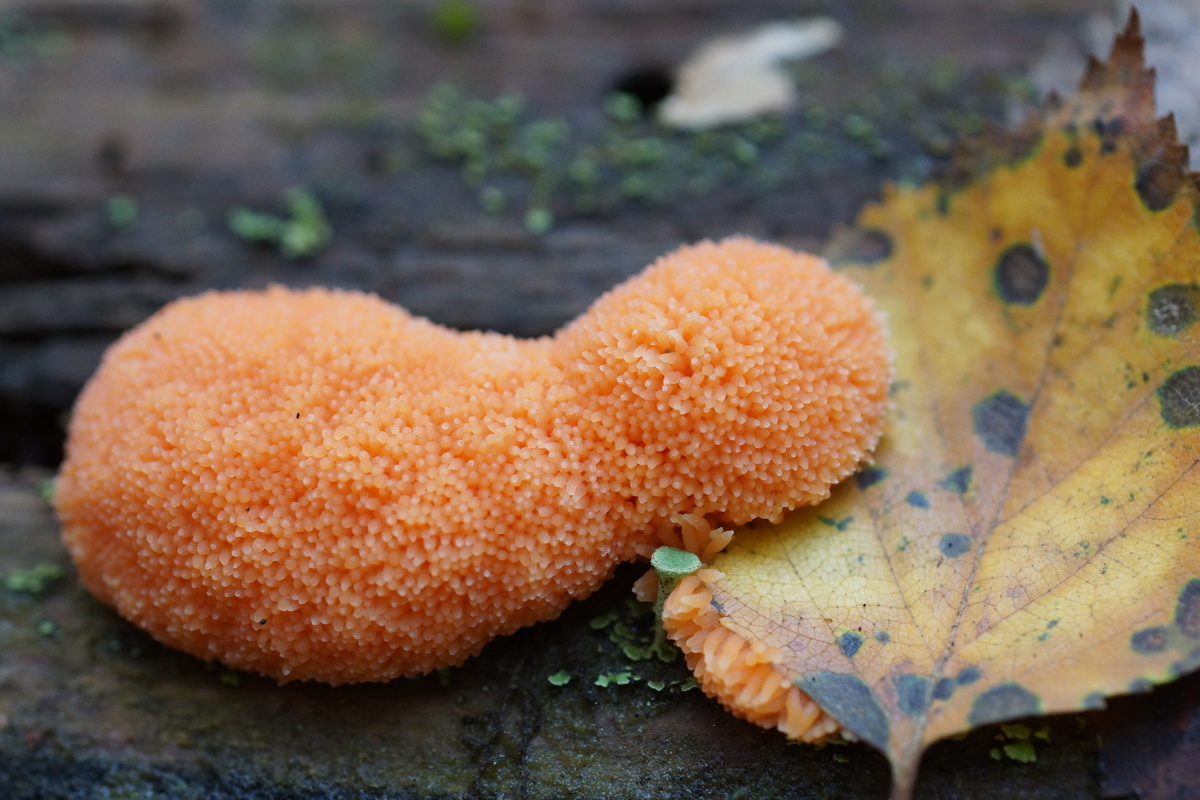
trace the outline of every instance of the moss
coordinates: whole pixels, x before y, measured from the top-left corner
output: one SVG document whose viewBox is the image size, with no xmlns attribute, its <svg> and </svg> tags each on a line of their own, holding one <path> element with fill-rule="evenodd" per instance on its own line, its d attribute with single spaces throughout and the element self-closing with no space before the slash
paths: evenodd
<svg viewBox="0 0 1200 800">
<path fill-rule="evenodd" d="M 55 563 L 44 562 L 25 569 L 10 572 L 5 581 L 5 588 L 11 592 L 20 592 L 35 595 L 41 594 L 48 590 L 52 585 L 63 577 L 65 571 Z"/>
<path fill-rule="evenodd" d="M 507 204 L 507 198 L 503 190 L 494 186 L 487 186 L 480 190 L 479 197 L 480 206 L 489 214 L 498 214 L 502 212 Z"/>
<path fill-rule="evenodd" d="M 537 115 L 519 95 L 478 98 L 451 84 L 440 84 L 431 89 L 412 126 L 424 158 L 456 165 L 465 184 L 479 188 L 479 204 L 488 214 L 524 213 L 526 228 L 537 234 L 571 216 L 606 215 L 625 207 L 666 207 L 720 193 L 731 202 L 788 190 L 818 180 L 833 169 L 876 167 L 880 177 L 921 178 L 928 172 L 931 157 L 945 156 L 956 137 L 981 127 L 985 96 L 998 112 L 1020 87 L 1011 79 L 981 88 L 959 70 L 947 66 L 931 74 L 880 66 L 873 77 L 876 90 L 830 98 L 819 96 L 825 82 L 823 72 L 810 66 L 810 73 L 798 73 L 801 91 L 809 97 L 792 114 L 764 116 L 738 125 L 695 131 L 670 130 L 647 116 L 638 98 L 618 92 L 604 96 L 597 115 L 567 119 Z"/>
<path fill-rule="evenodd" d="M 112 228 L 122 230 L 133 226 L 138 221 L 139 213 L 139 207 L 137 201 L 127 194 L 113 194 L 106 202 L 104 208 L 105 217 Z"/>
<path fill-rule="evenodd" d="M 547 233 L 553 228 L 554 222 L 553 214 L 546 208 L 533 207 L 527 210 L 524 221 L 525 228 L 531 233 L 535 235 L 541 235 Z"/>
<path fill-rule="evenodd" d="M 289 216 L 282 217 L 241 208 L 232 208 L 227 218 L 228 225 L 234 234 L 246 241 L 276 245 L 286 258 L 299 258 L 313 255 L 326 247 L 332 238 L 332 231 L 317 198 L 308 189 L 292 188 L 286 194 L 285 199 Z"/>
<path fill-rule="evenodd" d="M 47 478 L 39 483 L 39 495 L 42 501 L 48 506 L 53 506 L 57 487 L 55 478 Z"/>
<path fill-rule="evenodd" d="M 65 59 L 73 50 L 73 41 L 69 32 L 59 23 L 49 19 L 33 19 L 17 13 L 0 12 L 0 64 L 19 69 L 29 69 L 43 63 L 53 63 Z"/>
<path fill-rule="evenodd" d="M 598 687 L 605 688 L 612 686 L 623 686 L 639 680 L 639 677 L 628 671 L 618 671 L 600 674 L 593 683 Z"/>
<path fill-rule="evenodd" d="M 990 752 L 991 759 L 999 760 L 1005 758 L 1022 763 L 1037 763 L 1038 757 L 1033 739 L 1037 738 L 1049 743 L 1050 737 L 1050 731 L 1049 726 L 1043 726 L 1035 732 L 1027 725 L 1019 723 L 999 724 L 999 733 L 995 734 L 994 739 L 1001 744 L 992 748 Z"/>
<path fill-rule="evenodd" d="M 307 9 L 296 4 L 279 12 L 284 17 L 276 24 L 261 27 L 260 32 L 248 39 L 247 56 L 260 75 L 277 88 L 287 90 L 308 90 L 320 84 L 331 85 L 349 94 L 381 95 L 394 85 L 397 69 L 386 49 L 383 33 L 372 28 L 342 27 L 332 24 L 315 5 Z"/>
<path fill-rule="evenodd" d="M 470 0 L 441 0 L 431 10 L 431 20 L 434 32 L 443 41 L 456 44 L 468 41 L 476 37 L 482 28 L 482 16 L 476 4 Z"/>
<path fill-rule="evenodd" d="M 1003 745 L 1003 752 L 1009 759 L 1023 763 L 1033 763 L 1037 761 L 1037 755 L 1033 743 L 1029 741 L 1021 741 Z"/>
</svg>

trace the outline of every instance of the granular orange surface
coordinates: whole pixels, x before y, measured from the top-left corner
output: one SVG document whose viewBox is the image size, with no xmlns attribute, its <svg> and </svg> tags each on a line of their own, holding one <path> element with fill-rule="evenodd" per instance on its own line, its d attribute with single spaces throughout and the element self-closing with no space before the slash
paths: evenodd
<svg viewBox="0 0 1200 800">
<path fill-rule="evenodd" d="M 835 734 L 850 735 L 837 720 L 827 714 L 809 696 L 794 685 L 794 681 L 781 666 L 785 656 L 782 650 L 749 641 L 740 634 L 722 626 L 718 612 L 712 603 L 713 595 L 707 584 L 721 577 L 717 570 L 704 569 L 683 579 L 664 601 L 662 621 L 667 634 L 683 652 L 688 666 L 707 695 L 716 699 L 737 716 L 765 728 L 776 728 L 792 739 L 812 743 L 820 742 Z"/>
<path fill-rule="evenodd" d="M 741 237 L 679 249 L 603 297 L 554 337 L 532 340 L 447 330 L 369 295 L 323 290 L 214 293 L 175 302 L 124 336 L 109 352 L 75 407 L 56 503 L 81 579 L 95 595 L 162 641 L 198 656 L 286 680 L 309 679 L 338 683 L 389 679 L 459 663 L 495 636 L 556 615 L 574 598 L 585 596 L 681 513 L 734 525 L 820 500 L 865 457 L 879 436 L 891 363 L 878 314 L 857 288 L 815 258 Z"/>
</svg>

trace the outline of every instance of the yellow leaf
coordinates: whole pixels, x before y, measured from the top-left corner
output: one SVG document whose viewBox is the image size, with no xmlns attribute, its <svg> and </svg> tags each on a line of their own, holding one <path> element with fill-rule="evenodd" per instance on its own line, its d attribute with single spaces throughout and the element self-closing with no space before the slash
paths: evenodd
<svg viewBox="0 0 1200 800">
<path fill-rule="evenodd" d="M 893 763 L 897 797 L 909 796 L 921 754 L 931 742 L 979 725 L 1031 715 L 1101 707 L 1106 697 L 1170 680 L 1200 666 L 1200 241 L 1196 182 L 1170 120 L 1154 119 L 1152 73 L 1142 66 L 1142 39 L 1134 16 L 1107 63 L 1092 62 L 1078 96 L 1044 112 L 1022 131 L 965 146 L 943 179 L 918 188 L 889 188 L 833 246 L 847 273 L 864 284 L 887 314 L 896 355 L 895 407 L 875 461 L 818 508 L 799 510 L 776 524 L 742 528 L 712 566 L 724 575 L 705 582 L 724 628 L 739 634 L 853 734 L 886 752 Z"/>
</svg>

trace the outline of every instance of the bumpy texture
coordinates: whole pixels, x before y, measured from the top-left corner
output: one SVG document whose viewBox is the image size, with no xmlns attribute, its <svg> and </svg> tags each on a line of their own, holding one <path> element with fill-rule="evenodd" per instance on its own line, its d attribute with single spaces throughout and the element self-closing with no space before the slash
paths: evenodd
<svg viewBox="0 0 1200 800">
<path fill-rule="evenodd" d="M 160 640 L 196 655 L 285 680 L 312 679 L 335 683 L 389 679 L 459 663 L 495 636 L 556 615 L 574 598 L 586 595 L 682 512 L 736 524 L 820 500 L 865 457 L 878 438 L 891 369 L 879 316 L 859 290 L 816 258 L 739 238 L 682 248 L 608 294 L 554 337 L 534 340 L 450 331 L 367 295 L 323 290 L 214 293 L 173 303 L 114 344 L 77 403 L 56 499 L 66 541 L 88 589 Z"/>
<path fill-rule="evenodd" d="M 820 742 L 835 734 L 850 735 L 837 720 L 827 714 L 808 695 L 797 688 L 780 666 L 785 657 L 782 650 L 752 642 L 721 625 L 720 616 L 712 604 L 713 596 L 706 583 L 719 579 L 721 572 L 704 568 L 695 574 L 684 578 L 665 600 L 661 620 L 668 635 L 684 653 L 687 664 L 707 695 L 716 699 L 737 716 L 765 728 L 776 728 L 792 739 L 811 743 Z"/>
</svg>

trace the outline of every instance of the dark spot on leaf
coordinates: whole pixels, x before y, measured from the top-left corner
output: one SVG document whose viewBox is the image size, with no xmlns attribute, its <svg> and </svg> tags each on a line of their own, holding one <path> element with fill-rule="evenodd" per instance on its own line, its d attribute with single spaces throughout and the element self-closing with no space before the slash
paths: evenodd
<svg viewBox="0 0 1200 800">
<path fill-rule="evenodd" d="M 1200 285 L 1176 283 L 1162 286 L 1149 293 L 1146 314 L 1148 327 L 1156 334 L 1166 336 L 1175 336 L 1189 328 L 1197 320 L 1197 307 L 1200 303 Z"/>
<path fill-rule="evenodd" d="M 1021 400 L 1006 390 L 1002 390 L 975 404 L 973 411 L 973 420 L 975 433 L 989 450 L 1006 456 L 1016 456 L 1024 436 L 1030 408 Z M 1200 385 L 1196 388 L 1200 393 Z"/>
<path fill-rule="evenodd" d="M 1107 707 L 1106 701 L 1102 693 L 1098 692 L 1091 692 L 1081 700 L 1081 710 L 1101 710 Z"/>
<path fill-rule="evenodd" d="M 1110 154 L 1116 151 L 1116 144 L 1124 127 L 1120 118 L 1115 118 L 1110 120 L 1098 119 L 1094 120 L 1092 126 L 1097 135 L 1101 138 L 1101 154 Z"/>
<path fill-rule="evenodd" d="M 994 273 L 995 286 L 1002 300 L 1011 304 L 1030 305 L 1038 300 L 1048 285 L 1049 277 L 1049 266 L 1030 244 L 1017 244 L 1004 251 L 996 265 Z"/>
<path fill-rule="evenodd" d="M 953 471 L 939 483 L 941 487 L 959 494 L 965 494 L 969 489 L 974 469 L 970 466 L 963 466 Z"/>
<path fill-rule="evenodd" d="M 859 633 L 851 631 L 847 631 L 840 636 L 838 640 L 838 644 L 842 654 L 848 657 L 853 657 L 858 652 L 862 645 L 864 640 L 863 636 Z"/>
<path fill-rule="evenodd" d="M 905 713 L 911 716 L 916 716 L 925 710 L 929 701 L 928 689 L 929 685 L 929 679 L 923 676 L 911 674 L 902 674 L 895 681 L 898 707 Z"/>
<path fill-rule="evenodd" d="M 1162 418 L 1171 428 L 1194 427 L 1200 425 L 1200 366 L 1193 365 L 1180 369 L 1167 378 L 1157 391 L 1160 401 Z"/>
<path fill-rule="evenodd" d="M 1149 655 L 1161 652 L 1168 646 L 1167 628 L 1160 626 L 1156 626 L 1137 631 L 1131 636 L 1130 643 L 1131 648 L 1138 654 Z"/>
<path fill-rule="evenodd" d="M 875 640 L 881 644 L 888 644 L 890 641 L 890 635 L 885 631 L 877 631 L 874 635 Z"/>
<path fill-rule="evenodd" d="M 950 202 L 951 198 L 949 192 L 944 189 L 938 193 L 935 202 L 935 211 L 941 216 L 945 216 L 949 214 L 950 210 Z"/>
<path fill-rule="evenodd" d="M 975 698 L 967 720 L 975 726 L 1041 713 L 1041 703 L 1039 697 L 1016 683 L 1006 682 L 993 687 Z"/>
<path fill-rule="evenodd" d="M 926 496 L 921 492 L 913 490 L 906 497 L 906 502 L 911 506 L 917 508 L 928 509 L 930 504 Z"/>
<path fill-rule="evenodd" d="M 1151 211 L 1160 211 L 1168 207 L 1175 197 L 1184 178 L 1182 171 L 1173 165 L 1151 158 L 1139 168 L 1135 183 L 1135 188 L 1144 205 Z"/>
<path fill-rule="evenodd" d="M 954 680 L 944 676 L 935 683 L 932 693 L 932 697 L 937 700 L 942 701 L 948 700 L 953 694 L 957 687 Z"/>
<path fill-rule="evenodd" d="M 970 551 L 972 547 L 972 541 L 969 536 L 959 533 L 947 533 L 942 536 L 939 545 L 939 549 L 946 557 L 958 557 Z"/>
<path fill-rule="evenodd" d="M 886 713 L 868 686 L 856 675 L 826 671 L 809 673 L 797 681 L 796 685 L 811 697 L 825 710 L 861 739 L 881 750 L 885 748 L 889 737 L 889 723 Z"/>
<path fill-rule="evenodd" d="M 1154 684 L 1149 680 L 1145 678 L 1134 678 L 1128 685 L 1126 690 L 1130 693 L 1147 693 L 1153 690 Z"/>
<path fill-rule="evenodd" d="M 1189 674 L 1200 668 L 1200 646 L 1198 646 L 1186 657 L 1170 664 L 1170 672 L 1174 677 L 1178 677 Z"/>
<path fill-rule="evenodd" d="M 1185 636 L 1194 639 L 1200 639 L 1200 579 L 1193 578 L 1182 588 L 1175 611 L 1175 624 Z"/>
<path fill-rule="evenodd" d="M 1064 154 L 1064 164 L 1069 168 L 1075 168 L 1081 165 L 1083 160 L 1083 155 L 1081 150 L 1078 146 L 1073 144 Z"/>
<path fill-rule="evenodd" d="M 855 475 L 856 484 L 860 490 L 864 490 L 881 482 L 887 477 L 887 470 L 881 467 L 873 466 L 866 466 Z"/>
<path fill-rule="evenodd" d="M 846 517 L 842 519 L 835 519 L 823 516 L 818 516 L 818 520 L 824 524 L 828 525 L 835 528 L 839 531 L 845 531 L 853 520 L 853 517 Z"/>
<path fill-rule="evenodd" d="M 981 677 L 981 671 L 975 666 L 969 666 L 962 669 L 955 678 L 956 683 L 961 686 L 971 685 Z"/>
</svg>

